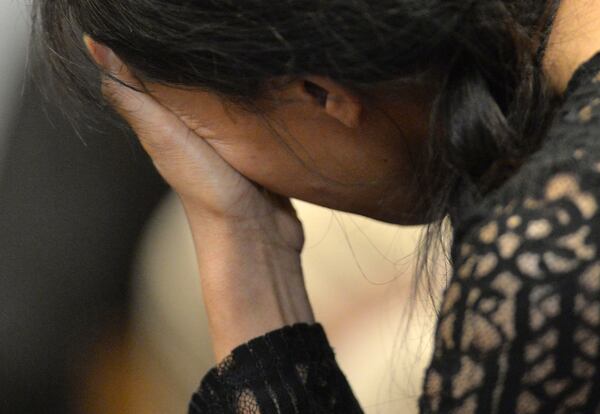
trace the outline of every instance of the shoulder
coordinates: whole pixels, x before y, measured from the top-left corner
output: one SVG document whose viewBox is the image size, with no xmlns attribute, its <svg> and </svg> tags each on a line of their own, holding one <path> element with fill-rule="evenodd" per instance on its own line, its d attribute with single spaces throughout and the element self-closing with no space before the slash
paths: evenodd
<svg viewBox="0 0 600 414">
<path fill-rule="evenodd" d="M 469 229 L 455 247 L 452 281 L 447 291 L 441 314 L 449 313 L 454 309 L 461 292 L 469 292 L 471 299 L 464 302 L 465 307 L 488 305 L 477 300 L 486 288 L 488 292 L 494 291 L 497 299 L 502 298 L 516 301 L 519 294 L 528 293 L 520 299 L 529 301 L 529 310 L 535 310 L 535 301 L 542 291 L 578 284 L 575 290 L 569 290 L 570 295 L 580 292 L 600 292 L 600 164 L 588 168 L 575 170 L 559 170 L 539 184 L 538 192 L 518 195 L 505 205 L 494 208 L 487 218 Z M 505 330 L 508 339 L 512 338 L 512 325 Z"/>
<path fill-rule="evenodd" d="M 434 356 L 426 377 L 425 390 L 421 403 L 430 410 L 447 412 L 468 406 L 484 408 L 481 412 L 491 412 L 493 408 L 505 412 L 543 412 L 535 410 L 527 411 L 524 407 L 541 407 L 544 403 L 570 411 L 590 403 L 588 397 L 597 383 L 600 334 L 600 157 L 575 148 L 573 163 L 556 163 L 551 174 L 523 185 L 528 191 L 512 193 L 505 203 L 489 207 L 487 216 L 465 230 L 453 248 L 453 275 L 444 295 L 436 333 Z"/>
<path fill-rule="evenodd" d="M 485 272 L 481 269 L 475 273 L 469 268 L 477 263 L 481 264 L 485 256 L 487 262 L 506 263 L 513 263 L 518 271 L 534 279 L 538 276 L 564 272 L 581 263 L 596 258 L 595 246 L 600 236 L 600 156 L 599 162 L 584 169 L 559 169 L 542 180 L 523 187 L 525 191 L 511 196 L 510 201 L 490 207 L 487 217 L 463 231 L 461 238 L 455 242 L 454 261 L 459 278 L 477 276 L 485 279 Z M 559 254 L 565 260 L 560 260 L 553 253 Z M 534 262 L 536 267 L 531 267 Z"/>
<path fill-rule="evenodd" d="M 452 250 L 452 277 L 444 294 L 436 331 L 434 353 L 426 375 L 420 405 L 422 412 L 516 412 L 531 413 L 554 412 L 594 412 L 600 404 L 600 53 L 574 75 L 564 103 L 541 149 L 532 155 L 528 162 L 500 188 L 467 213 L 455 229 Z"/>
</svg>

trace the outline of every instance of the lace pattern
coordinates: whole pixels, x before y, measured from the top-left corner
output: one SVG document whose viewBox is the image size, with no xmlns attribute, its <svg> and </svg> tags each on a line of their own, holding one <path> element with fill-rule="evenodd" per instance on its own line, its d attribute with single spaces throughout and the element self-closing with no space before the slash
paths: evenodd
<svg viewBox="0 0 600 414">
<path fill-rule="evenodd" d="M 362 413 L 346 379 L 336 363 L 334 353 L 327 340 L 323 327 L 319 324 L 310 324 L 300 323 L 270 332 L 236 348 L 231 354 L 209 372 L 202 381 L 199 391 L 195 393 L 190 404 L 190 413 L 233 413 L 237 414 L 296 413 Z"/>
</svg>

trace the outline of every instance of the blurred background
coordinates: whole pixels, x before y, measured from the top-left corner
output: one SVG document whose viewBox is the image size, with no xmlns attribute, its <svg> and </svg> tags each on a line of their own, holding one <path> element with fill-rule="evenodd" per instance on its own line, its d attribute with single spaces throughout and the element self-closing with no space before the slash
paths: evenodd
<svg viewBox="0 0 600 414">
<path fill-rule="evenodd" d="M 0 413 L 49 413 L 124 414 L 185 413 L 191 394 L 214 363 L 191 239 L 180 204 L 163 182 L 131 134 L 112 127 L 76 130 L 65 118 L 64 111 L 83 111 L 87 108 L 64 108 L 43 95 L 27 74 L 28 16 L 23 0 L 0 0 L 0 187 Z M 431 354 L 434 313 L 426 295 L 409 301 L 418 236 L 422 228 L 392 226 L 361 217 L 337 212 L 294 200 L 307 235 L 303 259 L 307 288 L 318 320 L 324 327 L 339 362 L 366 413 L 414 413 L 424 371 Z M 409 306 L 413 312 L 409 324 L 405 325 Z"/>
</svg>

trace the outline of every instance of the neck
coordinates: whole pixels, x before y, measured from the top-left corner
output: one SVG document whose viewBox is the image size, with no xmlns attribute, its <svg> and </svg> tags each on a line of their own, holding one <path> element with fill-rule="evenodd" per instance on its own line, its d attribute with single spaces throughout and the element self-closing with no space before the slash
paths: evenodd
<svg viewBox="0 0 600 414">
<path fill-rule="evenodd" d="M 569 81 L 579 66 L 594 56 L 600 49 L 600 1 L 594 0 L 583 1 L 573 0 L 562 0 L 551 31 L 543 63 L 544 70 L 548 76 L 553 87 L 561 94 L 566 90 Z"/>
</svg>

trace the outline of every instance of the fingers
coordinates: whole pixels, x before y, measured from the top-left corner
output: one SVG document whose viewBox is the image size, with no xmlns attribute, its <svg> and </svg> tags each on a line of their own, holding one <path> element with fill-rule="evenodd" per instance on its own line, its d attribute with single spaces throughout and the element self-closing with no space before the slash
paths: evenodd
<svg viewBox="0 0 600 414">
<path fill-rule="evenodd" d="M 220 180 L 239 175 L 207 142 L 194 133 L 177 115 L 159 102 L 110 49 L 85 36 L 84 41 L 93 59 L 110 74 L 128 86 L 124 85 L 108 76 L 104 76 L 102 90 L 104 95 L 114 108 L 134 130 L 144 148 L 151 157 L 159 171 L 167 181 L 181 195 L 194 191 L 193 186 L 199 186 L 202 176 L 207 183 L 218 176 Z"/>
<path fill-rule="evenodd" d="M 107 100 L 135 131 L 143 146 L 153 159 L 165 156 L 165 152 L 170 153 L 179 152 L 189 130 L 178 117 L 158 102 L 147 93 L 137 92 L 131 88 L 142 91 L 146 90 L 145 86 L 134 76 L 123 62 L 108 48 L 85 36 L 84 41 L 95 61 L 110 74 L 129 86 L 124 85 L 107 76 L 103 80 L 102 91 Z"/>
</svg>

